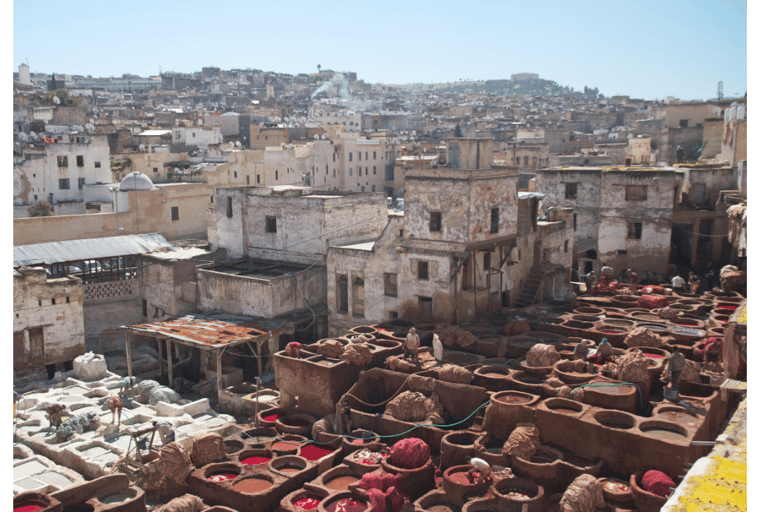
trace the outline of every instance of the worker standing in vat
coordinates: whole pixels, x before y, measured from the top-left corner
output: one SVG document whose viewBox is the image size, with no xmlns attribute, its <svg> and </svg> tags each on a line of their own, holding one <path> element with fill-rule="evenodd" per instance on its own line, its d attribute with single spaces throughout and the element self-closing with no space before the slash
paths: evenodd
<svg viewBox="0 0 768 512">
<path fill-rule="evenodd" d="M 593 292 L 595 285 L 595 276 L 594 271 L 592 271 L 587 274 L 585 279 L 586 287 L 586 292 L 588 293 Z"/>
<path fill-rule="evenodd" d="M 346 398 L 342 402 L 342 418 L 344 429 L 346 434 L 350 434 L 351 430 L 352 421 L 351 414 L 351 409 Z"/>
<path fill-rule="evenodd" d="M 582 359 L 583 360 L 587 358 L 589 354 L 588 341 L 587 339 L 582 339 L 580 343 L 575 346 L 574 351 L 574 360 Z"/>
<path fill-rule="evenodd" d="M 630 291 L 634 294 L 637 290 L 637 286 L 639 282 L 639 278 L 637 273 L 631 269 L 627 269 L 628 280 L 629 278 Z"/>
<path fill-rule="evenodd" d="M 433 348 L 433 355 L 436 361 L 436 366 L 439 367 L 442 365 L 443 353 L 443 346 L 437 334 L 433 334 L 432 344 Z"/>
<path fill-rule="evenodd" d="M 693 272 L 689 272 L 689 283 L 690 293 L 695 295 L 697 292 L 700 285 L 700 277 Z"/>
<path fill-rule="evenodd" d="M 671 376 L 670 381 L 670 387 L 675 390 L 677 390 L 680 377 L 682 372 L 686 365 L 686 359 L 680 351 L 679 346 L 675 345 L 673 353 L 668 359 L 667 368 L 669 371 Z"/>
<path fill-rule="evenodd" d="M 597 364 L 603 364 L 607 362 L 613 362 L 614 358 L 614 354 L 612 345 L 608 342 L 607 338 L 603 338 L 597 348 L 596 359 Z"/>
<path fill-rule="evenodd" d="M 420 345 L 420 337 L 416 332 L 414 327 L 410 327 L 408 335 L 407 333 L 404 343 L 404 359 L 407 360 L 410 358 L 415 364 L 416 361 L 416 353 Z"/>
<path fill-rule="evenodd" d="M 576 306 L 577 297 L 571 286 L 566 291 L 564 295 L 564 301 L 567 308 L 572 310 Z"/>
<path fill-rule="evenodd" d="M 672 288 L 675 293 L 679 293 L 683 291 L 683 286 L 684 288 L 685 282 L 684 280 L 679 274 L 672 278 L 671 282 Z"/>
<path fill-rule="evenodd" d="M 613 276 L 614 269 L 606 265 L 601 268 L 601 284 L 607 287 L 609 286 Z"/>
<path fill-rule="evenodd" d="M 489 477 L 491 473 L 491 465 L 481 458 L 466 456 L 465 459 L 471 467 L 466 473 L 469 484 L 474 484 L 481 483 Z M 477 475 L 477 479 L 473 480 L 473 475 Z"/>
</svg>

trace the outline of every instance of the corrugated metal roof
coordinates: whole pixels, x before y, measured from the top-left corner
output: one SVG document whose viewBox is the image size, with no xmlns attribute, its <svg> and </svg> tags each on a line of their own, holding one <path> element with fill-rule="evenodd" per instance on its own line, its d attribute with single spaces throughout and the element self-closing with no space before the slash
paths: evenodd
<svg viewBox="0 0 768 512">
<path fill-rule="evenodd" d="M 103 258 L 143 254 L 159 249 L 168 249 L 172 251 L 173 247 L 160 233 L 129 235 L 111 237 L 84 239 L 15 246 L 13 250 L 14 268 L 40 264 L 47 264 Z"/>
</svg>

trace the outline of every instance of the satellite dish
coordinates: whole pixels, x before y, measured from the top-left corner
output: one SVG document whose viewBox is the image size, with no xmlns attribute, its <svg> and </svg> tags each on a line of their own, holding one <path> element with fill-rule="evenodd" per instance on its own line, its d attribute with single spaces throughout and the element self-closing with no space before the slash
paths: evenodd
<svg viewBox="0 0 768 512">
<path fill-rule="evenodd" d="M 314 137 L 315 140 L 319 140 L 319 135 L 317 134 L 315 134 Z"/>
<path fill-rule="evenodd" d="M 58 96 L 54 96 L 53 98 L 53 102 L 57 105 L 61 104 L 60 103 L 60 98 L 59 100 Z"/>
<path fill-rule="evenodd" d="M 322 140 L 326 140 L 327 139 L 327 135 L 325 134 L 323 134 L 321 138 Z"/>
<path fill-rule="evenodd" d="M 236 141 L 235 144 L 237 147 L 241 147 L 243 145 L 239 142 L 241 141 Z"/>
<path fill-rule="evenodd" d="M 138 147 L 140 152 L 144 152 L 145 148 L 146 147 L 142 144 L 141 143 Z"/>
</svg>

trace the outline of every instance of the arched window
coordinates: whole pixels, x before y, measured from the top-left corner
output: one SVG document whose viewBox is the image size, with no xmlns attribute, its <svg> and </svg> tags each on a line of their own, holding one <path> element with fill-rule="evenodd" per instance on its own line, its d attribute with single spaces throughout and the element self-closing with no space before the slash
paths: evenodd
<svg viewBox="0 0 768 512">
<path fill-rule="evenodd" d="M 348 313 L 348 279 L 346 275 L 338 276 L 337 293 L 337 308 L 338 312 L 343 313 Z"/>
</svg>

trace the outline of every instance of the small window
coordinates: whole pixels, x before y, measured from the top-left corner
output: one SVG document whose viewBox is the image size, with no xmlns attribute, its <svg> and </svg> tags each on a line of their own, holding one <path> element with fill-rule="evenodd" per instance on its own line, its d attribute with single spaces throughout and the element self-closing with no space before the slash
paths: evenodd
<svg viewBox="0 0 768 512">
<path fill-rule="evenodd" d="M 681 119 L 679 122 L 679 127 L 688 127 L 688 122 L 690 122 L 686 119 Z"/>
<path fill-rule="evenodd" d="M 429 261 L 418 261 L 418 280 L 429 280 Z"/>
<path fill-rule="evenodd" d="M 81 190 L 82 190 L 85 183 L 85 178 L 78 178 L 78 189 Z"/>
<path fill-rule="evenodd" d="M 146 299 L 142 299 L 142 314 L 145 318 L 146 317 L 148 316 L 147 311 L 147 303 Z"/>
<path fill-rule="evenodd" d="M 153 172 L 156 173 L 158 172 L 158 167 L 153 167 Z"/>
<path fill-rule="evenodd" d="M 499 229 L 499 208 L 491 208 L 491 219 L 490 233 L 498 233 Z"/>
<path fill-rule="evenodd" d="M 567 255 L 569 248 L 569 240 L 566 240 L 564 243 L 564 251 Z"/>
<path fill-rule="evenodd" d="M 67 179 L 59 179 L 59 189 L 62 190 L 66 190 L 70 189 L 70 181 L 67 177 Z"/>
<path fill-rule="evenodd" d="M 627 201 L 643 201 L 647 200 L 647 186 L 635 185 L 626 185 L 626 195 L 625 197 Z"/>
<path fill-rule="evenodd" d="M 97 168 L 101 168 L 101 162 L 97 161 L 98 162 L 94 162 L 94 167 Z"/>
<path fill-rule="evenodd" d="M 269 233 L 275 233 L 277 232 L 276 223 L 276 217 L 274 216 L 266 216 L 266 232 Z"/>
<path fill-rule="evenodd" d="M 237 176 L 237 171 L 234 171 L 234 177 L 236 180 Z"/>
<path fill-rule="evenodd" d="M 326 175 L 330 174 L 329 173 L 329 166 L 330 165 L 326 164 Z"/>
<path fill-rule="evenodd" d="M 257 184 L 260 184 L 260 174 L 257 174 L 256 177 L 257 179 L 256 180 Z"/>
<path fill-rule="evenodd" d="M 77 155 L 76 157 L 76 161 L 77 167 L 84 167 L 84 159 L 82 155 Z"/>
<path fill-rule="evenodd" d="M 334 151 L 333 156 L 333 162 L 336 162 L 336 154 Z"/>
<path fill-rule="evenodd" d="M 398 312 L 394 311 L 390 311 L 389 314 L 389 318 L 392 319 L 397 319 L 398 317 Z"/>
<path fill-rule="evenodd" d="M 358 174 L 360 178 L 362 175 L 362 167 L 359 167 L 358 170 Z"/>
<path fill-rule="evenodd" d="M 368 168 L 366 165 L 365 170 L 366 177 L 368 174 Z"/>
<path fill-rule="evenodd" d="M 250 185 L 250 175 L 246 175 L 246 184 L 249 185 Z"/>
<path fill-rule="evenodd" d="M 488 271 L 491 267 L 491 252 L 487 251 L 483 253 L 483 269 Z"/>
<path fill-rule="evenodd" d="M 232 202 L 233 198 L 229 195 L 227 198 L 227 211 L 226 213 L 228 218 L 232 218 L 233 216 L 233 206 Z"/>
<path fill-rule="evenodd" d="M 171 220 L 174 221 L 178 221 L 179 219 L 179 213 L 178 206 L 175 206 L 171 207 Z"/>
<path fill-rule="evenodd" d="M 573 225 L 575 231 L 577 228 L 577 214 L 574 214 L 573 217 Z"/>
<path fill-rule="evenodd" d="M 565 199 L 569 199 L 572 200 L 577 198 L 578 184 L 576 181 L 571 183 L 565 183 Z"/>
<path fill-rule="evenodd" d="M 441 212 L 430 212 L 430 232 L 441 232 Z"/>
<path fill-rule="evenodd" d="M 367 162 L 368 158 L 368 153 L 366 150 L 365 155 L 365 159 Z"/>
<path fill-rule="evenodd" d="M 56 304 L 56 299 L 54 298 L 51 299 L 51 304 L 54 305 Z"/>
<path fill-rule="evenodd" d="M 638 240 L 642 238 L 642 222 L 629 222 L 628 225 L 628 230 L 627 239 L 636 239 Z"/>
<path fill-rule="evenodd" d="M 376 166 L 373 166 L 372 171 L 375 176 L 376 173 Z"/>
<path fill-rule="evenodd" d="M 376 151 L 374 151 L 373 154 L 373 158 L 375 161 L 377 157 L 376 156 Z"/>
<path fill-rule="evenodd" d="M 66 156 L 60 156 L 58 157 L 57 158 L 57 163 L 58 167 L 68 167 L 68 157 Z"/>
<path fill-rule="evenodd" d="M 430 319 L 432 315 L 432 302 L 433 302 L 431 297 L 426 297 L 418 296 L 419 308 L 419 313 L 423 319 Z"/>
<path fill-rule="evenodd" d="M 385 273 L 384 276 L 385 291 L 384 292 L 386 296 L 397 297 L 398 291 L 397 284 L 397 279 L 398 275 L 395 273 Z"/>
<path fill-rule="evenodd" d="M 524 166 L 527 167 L 529 163 L 529 158 L 528 156 L 524 156 Z"/>
<path fill-rule="evenodd" d="M 337 277 L 337 311 L 341 313 L 348 313 L 348 279 L 346 275 L 342 275 Z"/>
<path fill-rule="evenodd" d="M 351 163 L 353 158 L 353 154 L 351 151 L 349 154 L 349 160 Z"/>
<path fill-rule="evenodd" d="M 70 301 L 70 297 L 68 296 L 66 296 L 66 303 L 69 303 Z"/>
<path fill-rule="evenodd" d="M 617 251 L 619 255 L 627 255 L 627 250 L 619 250 Z"/>
</svg>

